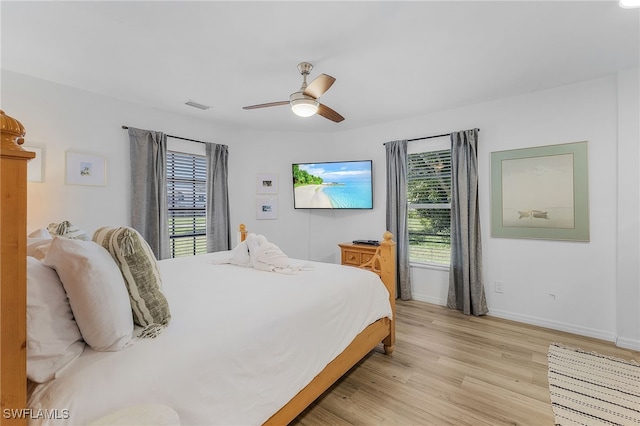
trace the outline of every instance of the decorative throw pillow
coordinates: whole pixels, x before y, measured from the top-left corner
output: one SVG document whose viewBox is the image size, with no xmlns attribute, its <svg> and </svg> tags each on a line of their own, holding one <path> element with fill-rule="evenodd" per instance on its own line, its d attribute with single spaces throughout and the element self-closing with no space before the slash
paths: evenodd
<svg viewBox="0 0 640 426">
<path fill-rule="evenodd" d="M 50 223 L 47 229 L 52 236 L 58 236 L 67 238 L 72 239 L 84 240 L 88 240 L 85 232 L 76 226 L 71 224 L 69 221 L 64 221 L 60 223 Z"/>
<path fill-rule="evenodd" d="M 161 290 L 162 284 L 157 261 L 149 245 L 135 229 L 127 227 L 102 227 L 95 232 L 92 239 L 109 251 L 121 271 L 128 289 L 135 324 L 145 327 L 140 337 L 155 337 L 162 329 L 168 325 L 171 317 L 168 302 Z"/>
<path fill-rule="evenodd" d="M 27 257 L 27 377 L 34 382 L 43 383 L 54 378 L 59 371 L 82 354 L 85 344 L 72 313 L 66 293 L 56 271 L 32 257 Z"/>
<path fill-rule="evenodd" d="M 97 351 L 117 351 L 131 345 L 134 324 L 126 287 L 119 269 L 108 252 L 101 246 L 91 241 L 84 241 L 57 237 L 52 240 L 51 246 L 43 262 L 56 270 L 66 291 L 72 311 L 85 342 Z"/>
</svg>

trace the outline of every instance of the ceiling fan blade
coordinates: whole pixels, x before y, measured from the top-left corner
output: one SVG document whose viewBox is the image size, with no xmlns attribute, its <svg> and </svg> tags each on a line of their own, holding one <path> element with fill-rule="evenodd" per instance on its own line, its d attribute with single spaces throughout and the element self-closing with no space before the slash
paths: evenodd
<svg viewBox="0 0 640 426">
<path fill-rule="evenodd" d="M 335 78 L 330 76 L 326 74 L 321 74 L 309 84 L 303 93 L 314 98 L 318 98 L 328 90 L 335 81 Z"/>
<path fill-rule="evenodd" d="M 274 102 L 262 104 L 260 104 L 248 106 L 243 107 L 244 110 L 248 110 L 261 108 L 277 106 L 285 105 L 289 105 L 290 101 L 277 101 L 279 102 Z"/>
<path fill-rule="evenodd" d="M 319 104 L 317 114 L 337 123 L 343 121 L 344 117 L 332 109 L 323 104 Z"/>
</svg>

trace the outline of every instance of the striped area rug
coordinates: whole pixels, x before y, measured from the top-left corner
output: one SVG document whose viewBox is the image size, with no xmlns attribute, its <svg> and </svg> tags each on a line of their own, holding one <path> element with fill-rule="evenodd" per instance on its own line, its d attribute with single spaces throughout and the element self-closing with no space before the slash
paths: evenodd
<svg viewBox="0 0 640 426">
<path fill-rule="evenodd" d="M 627 361 L 577 349 L 570 348 L 554 343 L 549 346 L 548 359 L 548 374 L 550 397 L 556 424 L 565 426 L 576 425 L 640 425 L 640 364 L 633 361 Z"/>
</svg>

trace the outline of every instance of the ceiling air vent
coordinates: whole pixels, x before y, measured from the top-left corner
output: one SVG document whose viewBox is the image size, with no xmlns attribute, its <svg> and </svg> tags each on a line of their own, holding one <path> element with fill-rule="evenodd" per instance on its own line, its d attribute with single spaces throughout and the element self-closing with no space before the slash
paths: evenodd
<svg viewBox="0 0 640 426">
<path fill-rule="evenodd" d="M 206 110 L 210 108 L 210 106 L 204 105 L 190 100 L 184 103 L 186 105 L 203 110 Z"/>
</svg>

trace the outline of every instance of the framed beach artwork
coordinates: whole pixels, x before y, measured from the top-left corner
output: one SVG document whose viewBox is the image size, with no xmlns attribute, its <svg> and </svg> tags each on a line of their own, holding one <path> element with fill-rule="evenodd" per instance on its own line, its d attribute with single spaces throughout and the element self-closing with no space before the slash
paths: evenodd
<svg viewBox="0 0 640 426">
<path fill-rule="evenodd" d="M 256 219 L 261 220 L 272 220 L 278 218 L 278 203 L 277 199 L 256 199 Z"/>
<path fill-rule="evenodd" d="M 491 152 L 492 226 L 490 234 L 494 237 L 544 239 L 578 241 L 589 241 L 588 173 L 587 168 L 587 142 L 570 143 L 503 151 Z"/>
<path fill-rule="evenodd" d="M 273 173 L 261 173 L 257 175 L 256 184 L 256 192 L 259 194 L 278 194 L 278 175 Z"/>
<path fill-rule="evenodd" d="M 66 153 L 66 179 L 64 183 L 74 185 L 106 186 L 106 160 L 104 156 L 68 151 Z"/>
</svg>

